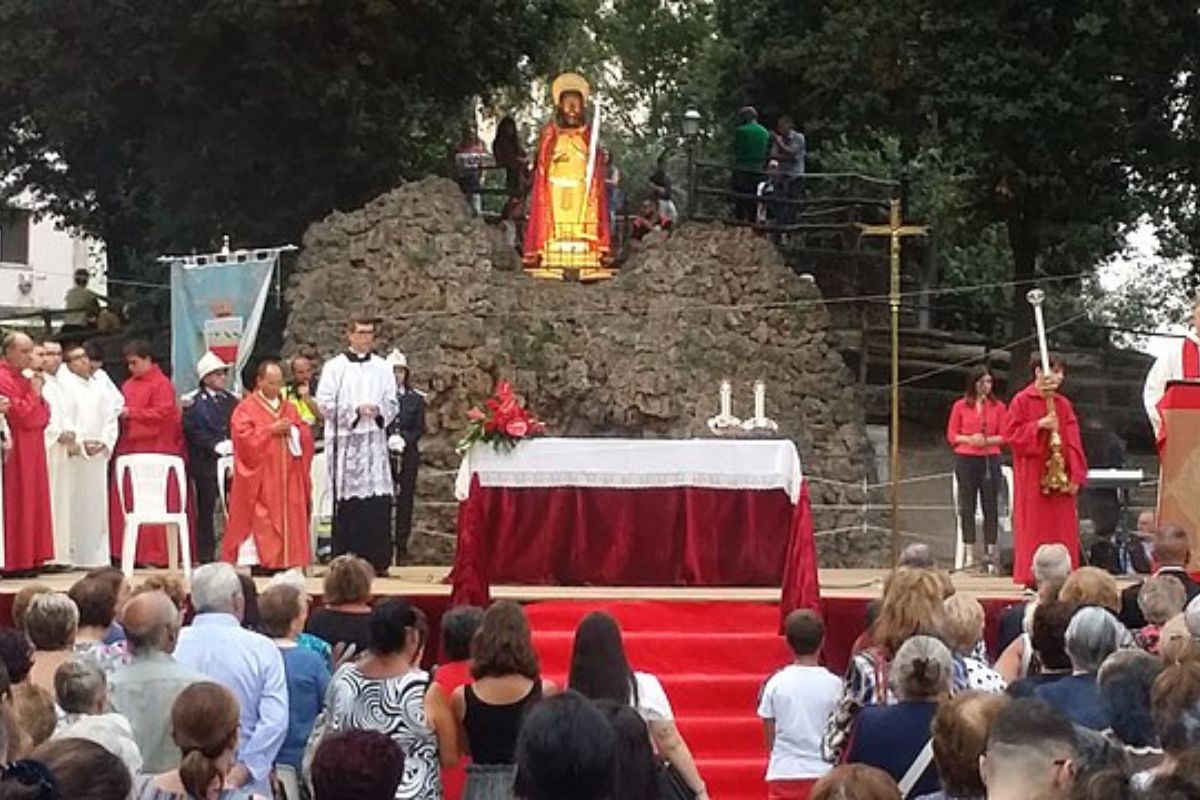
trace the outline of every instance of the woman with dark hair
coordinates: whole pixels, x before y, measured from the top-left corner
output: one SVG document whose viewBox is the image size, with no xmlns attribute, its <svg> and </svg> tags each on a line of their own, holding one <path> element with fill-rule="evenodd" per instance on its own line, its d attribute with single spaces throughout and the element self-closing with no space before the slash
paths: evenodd
<svg viewBox="0 0 1200 800">
<path fill-rule="evenodd" d="M 404 753 L 396 742 L 386 735 L 375 731 L 352 730 L 324 737 L 312 760 L 312 781 L 315 800 L 367 800 L 394 797 L 403 777 L 405 761 Z"/>
<path fill-rule="evenodd" d="M 566 691 L 548 699 L 534 708 L 522 730 L 517 750 L 517 771 L 515 796 L 524 800 L 616 800 L 622 796 L 615 793 L 616 733 L 593 704 L 576 692 Z"/>
<path fill-rule="evenodd" d="M 306 627 L 307 632 L 325 641 L 332 647 L 339 647 L 351 656 L 366 652 L 370 642 L 369 632 L 372 598 L 372 583 L 376 574 L 368 561 L 351 554 L 336 556 L 330 563 L 323 581 L 323 605 L 310 614 Z"/>
<path fill-rule="evenodd" d="M 370 615 L 370 647 L 364 659 L 341 666 L 332 678 L 327 697 L 327 722 L 329 731 L 374 730 L 391 736 L 403 749 L 406 762 L 404 779 L 396 793 L 397 800 L 441 800 L 443 795 L 439 766 L 453 766 L 459 759 L 457 726 L 444 693 L 419 666 L 418 655 L 421 646 L 418 615 L 413 607 L 404 599 L 390 599 L 375 606 Z"/>
<path fill-rule="evenodd" d="M 474 683 L 455 689 L 451 704 L 455 719 L 459 722 L 472 762 L 467 769 L 467 781 L 463 797 L 467 800 L 488 800 L 511 797 L 515 770 L 515 751 L 522 724 L 529 708 L 555 689 L 554 684 L 542 680 L 527 618 L 520 605 L 512 601 L 501 600 L 493 604 L 483 615 L 482 623 L 471 644 L 471 673 Z"/>
<path fill-rule="evenodd" d="M 190 685 L 179 694 L 170 711 L 172 737 L 183 757 L 176 769 L 159 775 L 142 775 L 135 781 L 133 797 L 137 800 L 239 800 L 258 797 L 245 788 L 225 789 L 225 781 L 236 762 L 240 713 L 238 701 L 230 690 L 214 682 L 202 681 Z M 106 797 L 125 797 L 121 794 Z"/>
<path fill-rule="evenodd" d="M 634 707 L 646 722 L 657 752 L 675 768 L 700 800 L 707 800 L 707 791 L 686 743 L 677 729 L 669 701 L 658 678 L 649 673 L 633 671 L 627 659 L 619 626 L 613 617 L 601 611 L 594 611 L 585 616 L 576 629 L 572 652 L 568 684 L 570 688 L 593 700 L 606 700 Z"/>
<path fill-rule="evenodd" d="M 129 772 L 122 760 L 97 743 L 79 738 L 65 738 L 45 743 L 31 753 L 29 759 L 6 765 L 0 771 L 0 796 L 6 800 L 41 800 L 59 798 L 74 800 L 108 800 L 129 798 L 132 780 Z"/>
<path fill-rule="evenodd" d="M 433 673 L 433 679 L 448 696 L 452 696 L 458 688 L 471 683 L 471 647 L 473 639 L 481 624 L 484 612 L 481 608 L 469 604 L 451 607 L 442 617 L 440 623 L 441 645 L 440 659 Z M 455 768 L 443 768 L 442 775 L 444 793 L 446 800 L 457 800 L 461 797 L 466 781 L 466 769 L 470 758 L 464 757 Z"/>
<path fill-rule="evenodd" d="M 998 496 L 1002 483 L 1000 469 L 1000 447 L 1003 443 L 1002 433 L 1007 419 L 1005 404 L 993 395 L 993 378 L 987 366 L 977 366 L 968 375 L 964 396 L 952 405 L 947 427 L 947 439 L 955 453 L 955 473 L 958 489 L 958 505 L 963 543 L 967 546 L 965 567 L 974 566 L 976 541 L 975 514 L 977 502 L 981 502 L 984 518 L 985 563 L 989 570 L 995 567 L 998 526 Z"/>
<path fill-rule="evenodd" d="M 647 725 L 638 713 L 631 706 L 604 700 L 597 703 L 597 708 L 610 724 L 617 736 L 616 784 L 613 796 L 622 800 L 659 800 L 656 765 Z"/>
<path fill-rule="evenodd" d="M 513 117 L 506 115 L 498 123 L 492 147 L 493 156 L 496 164 L 505 169 L 506 188 L 510 201 L 522 199 L 528 190 L 529 162 L 528 154 L 520 142 L 517 124 Z"/>
</svg>

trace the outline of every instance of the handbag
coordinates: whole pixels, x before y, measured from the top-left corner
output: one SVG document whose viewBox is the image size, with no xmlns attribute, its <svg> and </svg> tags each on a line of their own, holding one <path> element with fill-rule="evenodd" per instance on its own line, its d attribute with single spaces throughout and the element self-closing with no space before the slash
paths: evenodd
<svg viewBox="0 0 1200 800">
<path fill-rule="evenodd" d="M 656 777 L 659 800 L 695 800 L 697 795 L 687 783 L 677 769 L 668 762 L 663 761 L 659 766 Z"/>
</svg>

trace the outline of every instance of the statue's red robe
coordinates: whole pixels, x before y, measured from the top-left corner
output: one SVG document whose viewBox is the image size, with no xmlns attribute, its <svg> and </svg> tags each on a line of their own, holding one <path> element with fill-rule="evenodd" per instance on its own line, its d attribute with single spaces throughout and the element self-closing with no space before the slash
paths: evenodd
<svg viewBox="0 0 1200 800">
<path fill-rule="evenodd" d="M 309 520 L 311 489 L 310 470 L 314 447 L 310 428 L 302 421 L 292 402 L 281 401 L 278 409 L 273 409 L 257 391 L 239 402 L 231 418 L 231 435 L 234 449 L 235 467 L 229 503 L 229 517 L 221 548 L 221 559 L 236 564 L 239 548 L 248 537 L 253 536 L 260 566 L 271 569 L 283 569 L 311 564 Z M 297 457 L 290 452 L 288 438 L 274 435 L 271 428 L 279 420 L 290 422 L 299 433 L 301 454 Z"/>
<path fill-rule="evenodd" d="M 1061 493 L 1042 494 L 1041 481 L 1050 452 L 1050 431 L 1038 429 L 1038 421 L 1047 414 L 1047 402 L 1035 384 L 1031 384 L 1014 396 L 1009 405 L 1004 439 L 1012 448 L 1014 473 L 1014 497 L 1013 520 L 1014 552 L 1013 579 L 1018 585 L 1032 582 L 1032 561 L 1037 548 L 1043 544 L 1060 543 L 1067 547 L 1075 567 L 1079 562 L 1079 526 L 1075 496 Z M 1061 447 L 1070 482 L 1082 488 L 1086 482 L 1087 469 L 1078 420 L 1069 400 L 1057 393 L 1054 400 L 1062 443 Z"/>
<path fill-rule="evenodd" d="M 49 421 L 49 405 L 34 389 L 30 380 L 7 363 L 0 363 L 0 394 L 10 399 L 7 420 L 13 448 L 3 470 L 5 548 L 3 568 L 10 570 L 27 570 L 35 568 L 54 556 L 52 523 L 44 431 Z"/>
<path fill-rule="evenodd" d="M 550 167 L 560 129 L 556 122 L 550 122 L 540 134 L 532 187 L 527 225 L 524 240 L 524 252 L 527 262 L 541 254 L 547 242 L 552 239 L 555 230 L 554 213 L 549 185 Z M 598 151 L 591 180 L 587 211 L 584 220 L 585 230 L 596 231 L 598 251 L 602 256 L 611 252 L 611 236 L 609 228 L 609 214 L 607 193 L 605 184 L 606 162 L 602 152 Z M 583 143 L 590 147 L 591 129 L 587 127 L 568 131 L 573 135 L 581 134 Z"/>
<path fill-rule="evenodd" d="M 112 460 L 113 468 L 121 455 L 140 453 L 155 453 L 173 455 L 186 459 L 181 412 L 177 403 L 173 385 L 157 365 L 152 365 L 144 374 L 128 378 L 121 387 L 127 413 L 121 422 L 121 431 Z M 168 558 L 166 527 L 161 525 L 142 525 L 139 531 L 135 563 L 166 567 Z M 110 489 L 110 542 L 112 555 L 119 559 L 123 545 L 125 516 L 114 479 Z M 167 488 L 168 508 L 173 510 L 186 507 L 186 498 L 179 497 L 172 481 Z"/>
</svg>

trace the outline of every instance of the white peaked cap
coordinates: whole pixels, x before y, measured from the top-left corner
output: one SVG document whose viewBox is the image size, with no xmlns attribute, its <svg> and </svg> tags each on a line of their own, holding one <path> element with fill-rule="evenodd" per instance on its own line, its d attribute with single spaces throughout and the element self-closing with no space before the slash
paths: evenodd
<svg viewBox="0 0 1200 800">
<path fill-rule="evenodd" d="M 207 375 L 214 372 L 228 369 L 230 367 L 223 360 L 211 351 L 207 351 L 199 360 L 196 366 L 198 377 L 201 381 Z"/>
<path fill-rule="evenodd" d="M 388 355 L 386 359 L 387 363 L 394 368 L 407 368 L 408 364 L 406 356 L 400 351 L 397 349 L 393 349 Z"/>
</svg>

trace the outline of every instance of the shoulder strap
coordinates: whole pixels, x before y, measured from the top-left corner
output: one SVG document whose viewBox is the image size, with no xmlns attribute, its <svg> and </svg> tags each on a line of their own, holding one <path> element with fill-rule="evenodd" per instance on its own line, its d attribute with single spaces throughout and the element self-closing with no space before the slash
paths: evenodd
<svg viewBox="0 0 1200 800">
<path fill-rule="evenodd" d="M 929 739 L 898 783 L 898 787 L 902 798 L 908 798 L 913 789 L 933 760 L 933 746 L 932 739 Z"/>
</svg>

